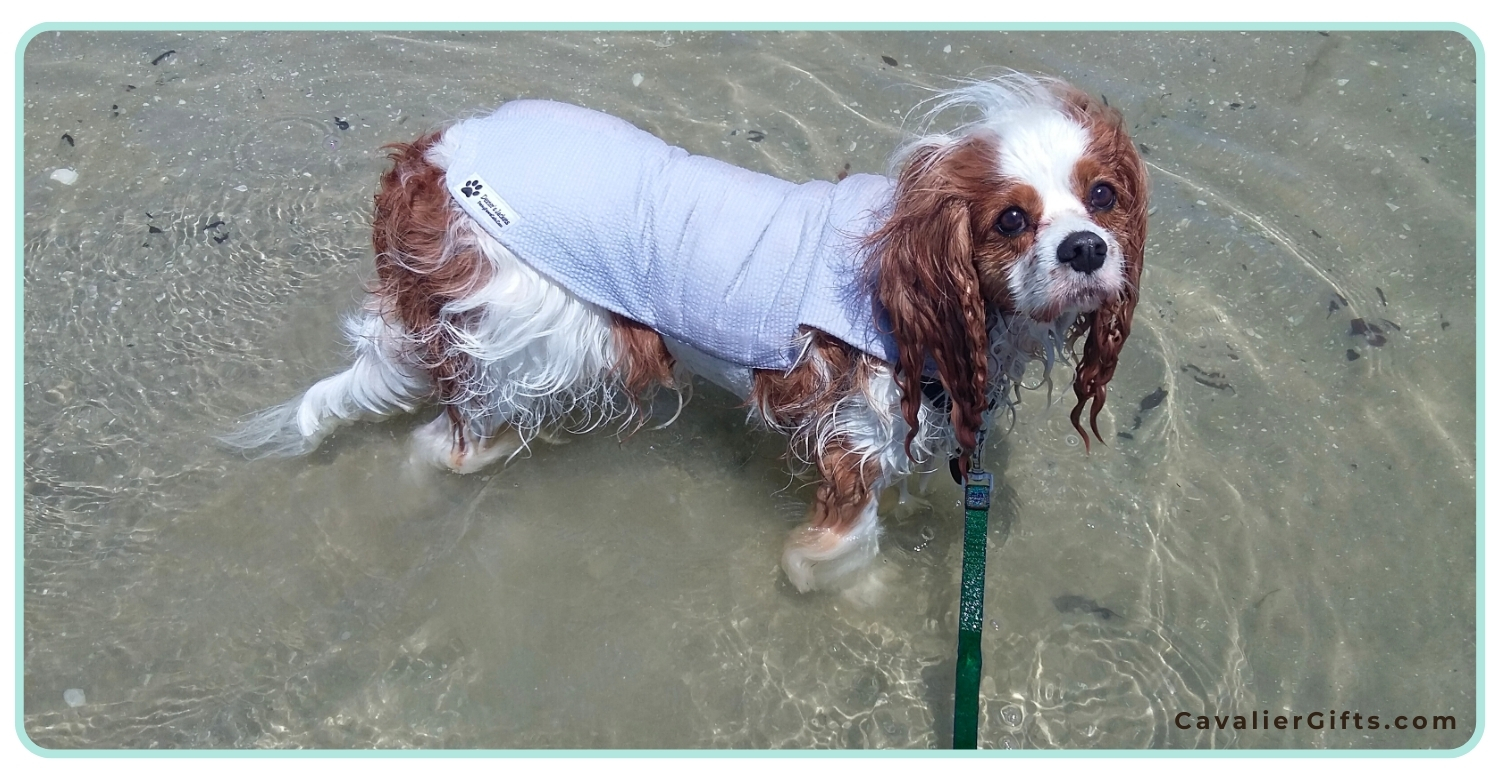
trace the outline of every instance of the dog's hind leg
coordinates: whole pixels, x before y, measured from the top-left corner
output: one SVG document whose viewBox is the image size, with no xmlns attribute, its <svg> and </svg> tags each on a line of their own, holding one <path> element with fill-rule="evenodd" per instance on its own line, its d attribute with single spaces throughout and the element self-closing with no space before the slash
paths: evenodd
<svg viewBox="0 0 1500 780">
<path fill-rule="evenodd" d="M 412 461 L 429 463 L 463 474 L 473 473 L 500 461 L 508 461 L 527 448 L 527 441 L 512 424 L 505 423 L 485 437 L 468 433 L 461 438 L 456 433 L 451 411 L 446 410 L 430 422 L 419 427 L 413 434 Z"/>
<path fill-rule="evenodd" d="M 219 438 L 223 443 L 254 456 L 292 456 L 312 451 L 334 429 L 350 421 L 381 418 L 403 412 L 410 412 L 430 396 L 432 388 L 426 371 L 412 365 L 406 357 L 403 335 L 377 314 L 366 312 L 347 318 L 344 329 L 353 345 L 354 361 L 345 371 L 317 382 L 300 397 L 246 418 L 235 431 Z"/>
</svg>

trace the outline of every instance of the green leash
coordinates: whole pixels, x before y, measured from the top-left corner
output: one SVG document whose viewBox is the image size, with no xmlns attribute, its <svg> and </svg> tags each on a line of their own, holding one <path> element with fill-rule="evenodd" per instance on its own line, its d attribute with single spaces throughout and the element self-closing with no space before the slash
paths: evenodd
<svg viewBox="0 0 1500 780">
<path fill-rule="evenodd" d="M 972 456 L 964 487 L 965 515 L 955 696 L 953 749 L 977 749 L 978 712 L 982 662 L 981 642 L 988 516 L 993 475 L 981 468 L 980 453 L 983 443 L 982 437 Z"/>
</svg>

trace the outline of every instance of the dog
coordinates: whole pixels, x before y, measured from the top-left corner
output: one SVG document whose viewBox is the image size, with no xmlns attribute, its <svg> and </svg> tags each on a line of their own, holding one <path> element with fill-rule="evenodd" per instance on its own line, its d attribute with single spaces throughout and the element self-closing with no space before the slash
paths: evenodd
<svg viewBox="0 0 1500 780">
<path fill-rule="evenodd" d="M 1089 447 L 1081 417 L 1087 405 L 1093 436 L 1138 299 L 1147 224 L 1146 172 L 1119 112 L 1058 80 L 1015 73 L 962 84 L 927 101 L 921 130 L 894 153 L 891 177 L 866 174 L 795 184 L 685 152 L 615 117 L 560 103 L 524 99 L 387 149 L 391 163 L 375 196 L 373 226 L 376 277 L 363 310 L 345 319 L 354 364 L 287 403 L 252 416 L 224 440 L 253 454 L 307 453 L 339 425 L 439 405 L 441 413 L 413 434 L 413 457 L 465 474 L 510 459 L 557 430 L 582 431 L 613 421 L 641 426 L 657 388 L 676 390 L 680 405 L 696 374 L 743 398 L 751 418 L 788 435 L 792 460 L 815 471 L 816 489 L 810 520 L 792 532 L 782 554 L 783 571 L 799 592 L 838 586 L 872 560 L 878 551 L 877 499 L 883 490 L 945 458 L 965 469 L 997 411 L 1012 415 L 1027 366 L 1039 361 L 1046 382 L 1056 362 L 1074 365 L 1072 424 Z M 946 133 L 931 129 L 940 115 L 967 111 L 972 118 Z"/>
</svg>

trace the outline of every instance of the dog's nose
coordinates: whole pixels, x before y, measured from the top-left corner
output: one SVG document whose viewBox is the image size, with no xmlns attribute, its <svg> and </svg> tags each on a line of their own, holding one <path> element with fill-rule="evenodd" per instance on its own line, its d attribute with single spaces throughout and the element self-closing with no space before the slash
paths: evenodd
<svg viewBox="0 0 1500 780">
<path fill-rule="evenodd" d="M 1057 258 L 1059 262 L 1081 273 L 1090 274 L 1104 265 L 1108 250 L 1105 240 L 1097 234 L 1089 231 L 1079 231 L 1070 234 L 1058 245 Z"/>
</svg>

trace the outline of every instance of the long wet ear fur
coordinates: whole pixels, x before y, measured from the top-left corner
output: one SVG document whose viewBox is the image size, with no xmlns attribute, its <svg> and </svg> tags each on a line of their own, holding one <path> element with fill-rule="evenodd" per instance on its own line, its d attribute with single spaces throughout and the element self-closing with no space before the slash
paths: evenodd
<svg viewBox="0 0 1500 780">
<path fill-rule="evenodd" d="M 974 260 L 974 230 L 970 205 L 976 190 L 993 177 L 993 145 L 973 136 L 957 143 L 915 149 L 897 180 L 892 214 L 867 240 L 876 275 L 876 295 L 886 314 L 897 349 L 897 383 L 902 395 L 902 413 L 909 427 L 905 442 L 908 456 L 918 429 L 922 376 L 930 359 L 951 402 L 951 417 L 964 469 L 976 443 L 986 403 L 988 340 L 985 305 Z"/>
<path fill-rule="evenodd" d="M 1117 193 L 1118 207 L 1123 211 L 1124 228 L 1115 231 L 1124 253 L 1126 282 L 1120 295 L 1084 318 L 1084 353 L 1078 364 L 1073 386 L 1078 401 L 1070 416 L 1087 449 L 1090 439 L 1079 419 L 1090 400 L 1089 428 L 1102 444 L 1097 419 L 1106 401 L 1108 384 L 1114 375 L 1119 355 L 1130 332 L 1134 311 L 1138 301 L 1147 229 L 1147 181 L 1145 167 L 1126 131 L 1123 117 L 1116 110 L 1097 104 L 1079 91 L 1063 96 L 1075 116 L 1091 131 L 1093 140 L 1088 152 L 1102 161 L 1105 167 L 1118 172 L 1124 185 Z"/>
</svg>

